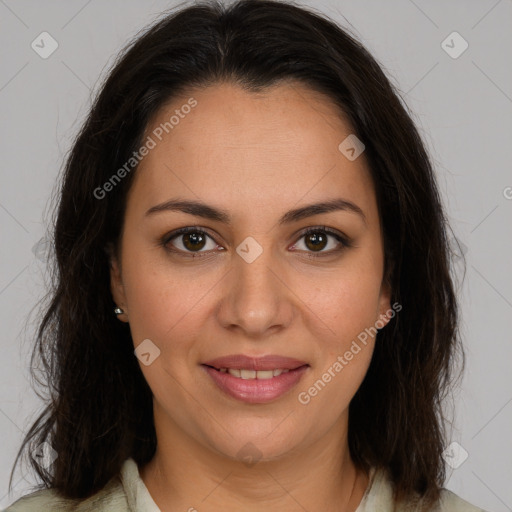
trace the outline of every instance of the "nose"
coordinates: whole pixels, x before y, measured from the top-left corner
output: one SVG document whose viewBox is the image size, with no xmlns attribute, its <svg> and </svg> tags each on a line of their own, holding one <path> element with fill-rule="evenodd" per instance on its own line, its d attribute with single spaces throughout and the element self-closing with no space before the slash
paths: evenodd
<svg viewBox="0 0 512 512">
<path fill-rule="evenodd" d="M 237 253 L 233 255 L 230 270 L 223 281 L 221 297 L 217 311 L 218 320 L 224 328 L 233 331 L 239 331 L 245 338 L 262 338 L 287 328 L 292 321 L 295 309 L 292 290 L 286 285 L 286 273 L 270 250 L 263 249 L 260 255 L 253 261 L 244 258 Z"/>
</svg>

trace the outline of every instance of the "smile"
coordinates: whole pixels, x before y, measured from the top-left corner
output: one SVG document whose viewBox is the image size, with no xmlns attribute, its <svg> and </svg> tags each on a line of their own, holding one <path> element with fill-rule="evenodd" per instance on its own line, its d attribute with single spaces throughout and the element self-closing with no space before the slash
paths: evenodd
<svg viewBox="0 0 512 512">
<path fill-rule="evenodd" d="M 289 372 L 289 369 L 285 369 L 263 370 L 258 371 L 247 369 L 221 368 L 217 371 L 224 373 L 228 373 L 233 376 L 239 378 L 246 380 L 256 379 L 261 380 L 265 380 L 273 378 L 285 373 Z"/>
<path fill-rule="evenodd" d="M 253 404 L 260 404 L 274 401 L 282 397 L 293 389 L 299 382 L 310 367 L 307 364 L 294 369 L 254 370 L 249 369 L 223 368 L 218 369 L 214 367 L 202 364 L 201 367 L 215 384 L 215 388 L 223 394 L 242 402 Z"/>
</svg>

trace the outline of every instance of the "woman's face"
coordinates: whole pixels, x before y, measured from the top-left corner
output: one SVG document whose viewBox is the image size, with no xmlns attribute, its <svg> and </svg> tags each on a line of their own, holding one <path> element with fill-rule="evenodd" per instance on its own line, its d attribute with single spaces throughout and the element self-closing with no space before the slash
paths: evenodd
<svg viewBox="0 0 512 512">
<path fill-rule="evenodd" d="M 375 339 L 367 334 L 390 309 L 389 290 L 383 287 L 383 246 L 375 192 L 363 153 L 355 159 L 348 142 L 338 147 L 352 132 L 328 99 L 300 85 L 278 85 L 256 95 L 231 84 L 219 84 L 173 100 L 154 117 L 143 138 L 149 149 L 138 168 L 128 196 L 119 262 L 112 261 L 112 289 L 115 301 L 127 313 L 119 318 L 129 322 L 135 347 L 139 347 L 140 366 L 154 396 L 155 423 L 159 439 L 166 431 L 233 459 L 255 454 L 265 460 L 305 448 L 331 436 L 336 440 L 346 435 L 349 404 L 361 383 L 370 363 Z M 303 208 L 337 200 L 343 208 Z M 170 201 L 192 202 L 202 205 L 189 208 L 170 207 Z M 253 360 L 212 360 L 233 355 L 244 355 Z M 257 359 L 274 355 L 267 367 Z M 176 230 L 190 227 L 194 230 L 174 236 Z M 275 376 L 271 369 L 289 369 Z M 255 370 L 238 375 L 236 369 Z"/>
</svg>

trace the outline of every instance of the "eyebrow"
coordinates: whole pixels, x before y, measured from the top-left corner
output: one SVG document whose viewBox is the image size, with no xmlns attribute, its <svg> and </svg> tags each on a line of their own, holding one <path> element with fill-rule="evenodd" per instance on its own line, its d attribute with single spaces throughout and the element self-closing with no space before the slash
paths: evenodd
<svg viewBox="0 0 512 512">
<path fill-rule="evenodd" d="M 367 226 L 367 219 L 362 209 L 354 203 L 348 200 L 341 198 L 337 198 L 328 201 L 311 204 L 288 211 L 279 219 L 278 224 L 283 225 L 290 224 L 315 215 L 337 211 L 347 211 L 358 215 Z M 178 211 L 231 225 L 231 215 L 225 210 L 219 209 L 198 201 L 187 200 L 172 199 L 147 209 L 145 216 L 150 216 L 157 213 L 165 211 Z"/>
</svg>

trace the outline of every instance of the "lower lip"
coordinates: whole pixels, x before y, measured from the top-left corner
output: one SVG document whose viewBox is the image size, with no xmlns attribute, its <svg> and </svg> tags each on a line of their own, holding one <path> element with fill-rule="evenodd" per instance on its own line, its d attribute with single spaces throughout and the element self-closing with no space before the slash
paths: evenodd
<svg viewBox="0 0 512 512">
<path fill-rule="evenodd" d="M 248 403 L 267 403 L 280 397 L 292 389 L 298 383 L 302 376 L 310 366 L 306 365 L 279 375 L 270 379 L 243 379 L 235 377 L 227 372 L 224 373 L 206 365 L 202 365 L 215 383 L 220 389 L 232 397 L 241 401 Z"/>
</svg>

